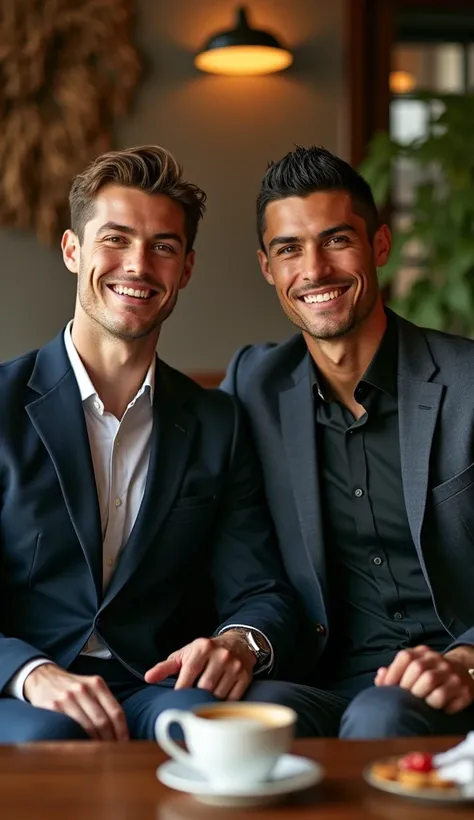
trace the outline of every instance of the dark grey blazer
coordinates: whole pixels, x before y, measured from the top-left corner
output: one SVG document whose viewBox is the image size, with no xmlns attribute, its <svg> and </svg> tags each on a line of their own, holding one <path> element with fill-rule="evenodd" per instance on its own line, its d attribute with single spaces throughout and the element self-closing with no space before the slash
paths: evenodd
<svg viewBox="0 0 474 820">
<path fill-rule="evenodd" d="M 76 379 L 67 356 L 62 332 L 50 345 L 0 366 L 0 691 L 20 666 L 39 655 L 46 655 L 67 668 L 81 650 L 94 628 L 115 654 L 138 675 L 182 645 L 221 626 L 236 623 L 252 625 L 266 633 L 273 644 L 277 661 L 283 659 L 291 642 L 294 607 L 292 592 L 284 577 L 262 491 L 260 471 L 242 413 L 235 401 L 218 390 L 208 391 L 160 361 L 157 366 L 151 451 L 146 487 L 138 517 L 107 590 L 102 594 L 102 539 L 99 509 L 84 414 Z"/>
<path fill-rule="evenodd" d="M 400 450 L 405 502 L 413 541 L 439 617 L 456 644 L 474 644 L 474 342 L 434 331 L 421 329 L 397 316 L 399 341 L 398 378 Z M 285 568 L 299 596 L 309 630 L 307 653 L 315 663 L 324 648 L 327 638 L 325 557 L 318 477 L 314 411 L 310 392 L 308 354 L 303 337 L 299 334 L 281 344 L 256 345 L 241 349 L 232 360 L 222 388 L 240 399 L 248 414 L 263 469 L 266 493 L 276 527 Z"/>
</svg>

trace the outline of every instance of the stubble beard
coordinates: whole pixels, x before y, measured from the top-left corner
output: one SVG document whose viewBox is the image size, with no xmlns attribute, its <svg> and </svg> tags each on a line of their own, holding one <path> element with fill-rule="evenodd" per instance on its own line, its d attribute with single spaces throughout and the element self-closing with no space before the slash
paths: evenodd
<svg viewBox="0 0 474 820">
<path fill-rule="evenodd" d="M 378 289 L 375 288 L 372 300 L 365 310 L 363 314 L 358 316 L 356 307 L 353 303 L 346 318 L 346 319 L 337 324 L 329 319 L 325 327 L 323 320 L 315 324 L 310 323 L 298 313 L 293 313 L 284 305 L 284 311 L 291 322 L 314 339 L 320 341 L 338 339 L 348 335 L 365 322 L 372 312 L 377 302 L 378 294 Z M 320 313 L 320 319 L 324 320 L 324 315 Z"/>
<path fill-rule="evenodd" d="M 78 280 L 78 299 L 83 311 L 88 317 L 92 321 L 98 326 L 103 334 L 118 340 L 125 341 L 134 341 L 145 338 L 159 328 L 163 322 L 170 314 L 174 308 L 174 304 L 168 305 L 163 315 L 157 316 L 146 326 L 133 329 L 129 329 L 118 322 L 114 322 L 112 318 L 107 316 L 107 311 L 105 307 L 101 308 L 94 296 L 89 290 L 86 277 L 84 274 L 82 266 L 80 266 Z M 126 307 L 131 313 L 136 309 L 132 306 Z"/>
</svg>

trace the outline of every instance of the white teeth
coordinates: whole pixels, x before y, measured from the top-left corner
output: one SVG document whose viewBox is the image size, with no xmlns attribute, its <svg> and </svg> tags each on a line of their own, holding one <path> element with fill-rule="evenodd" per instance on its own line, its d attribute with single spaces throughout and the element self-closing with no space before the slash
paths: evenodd
<svg viewBox="0 0 474 820">
<path fill-rule="evenodd" d="M 130 288 L 125 287 L 121 285 L 113 285 L 113 291 L 120 295 L 125 295 L 132 296 L 138 298 L 147 299 L 151 294 L 151 290 L 137 290 Z"/>
<path fill-rule="evenodd" d="M 330 292 L 326 292 L 322 294 L 311 294 L 303 297 L 305 303 L 317 303 L 326 302 L 334 299 L 339 297 L 343 293 L 343 289 L 338 289 Z"/>
</svg>

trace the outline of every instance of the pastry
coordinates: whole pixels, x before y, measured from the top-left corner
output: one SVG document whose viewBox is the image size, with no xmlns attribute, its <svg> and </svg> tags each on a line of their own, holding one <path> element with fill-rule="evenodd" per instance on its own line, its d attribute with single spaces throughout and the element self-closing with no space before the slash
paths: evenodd
<svg viewBox="0 0 474 820">
<path fill-rule="evenodd" d="M 371 773 L 374 778 L 384 781 L 396 782 L 408 790 L 415 791 L 429 789 L 445 790 L 457 788 L 457 783 L 441 778 L 433 763 L 433 755 L 419 752 L 412 752 L 400 758 L 387 760 L 374 763 L 371 768 Z"/>
</svg>

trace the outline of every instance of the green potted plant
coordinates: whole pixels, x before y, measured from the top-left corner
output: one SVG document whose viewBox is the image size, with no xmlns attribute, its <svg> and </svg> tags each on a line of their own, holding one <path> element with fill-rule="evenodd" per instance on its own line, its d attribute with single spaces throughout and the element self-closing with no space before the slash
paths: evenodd
<svg viewBox="0 0 474 820">
<path fill-rule="evenodd" d="M 380 271 L 381 285 L 389 290 L 389 303 L 399 313 L 418 324 L 468 336 L 474 336 L 474 137 L 474 95 L 440 95 L 424 93 L 415 96 L 426 105 L 427 121 L 425 136 L 403 143 L 394 139 L 387 133 L 377 133 L 369 145 L 367 155 L 359 170 L 372 187 L 378 207 L 394 212 L 397 208 L 391 194 L 395 165 L 403 162 L 410 176 L 411 202 L 403 217 L 397 219 L 393 231 L 393 251 L 388 265 Z M 407 276 L 410 257 L 412 266 L 412 276 Z"/>
</svg>

